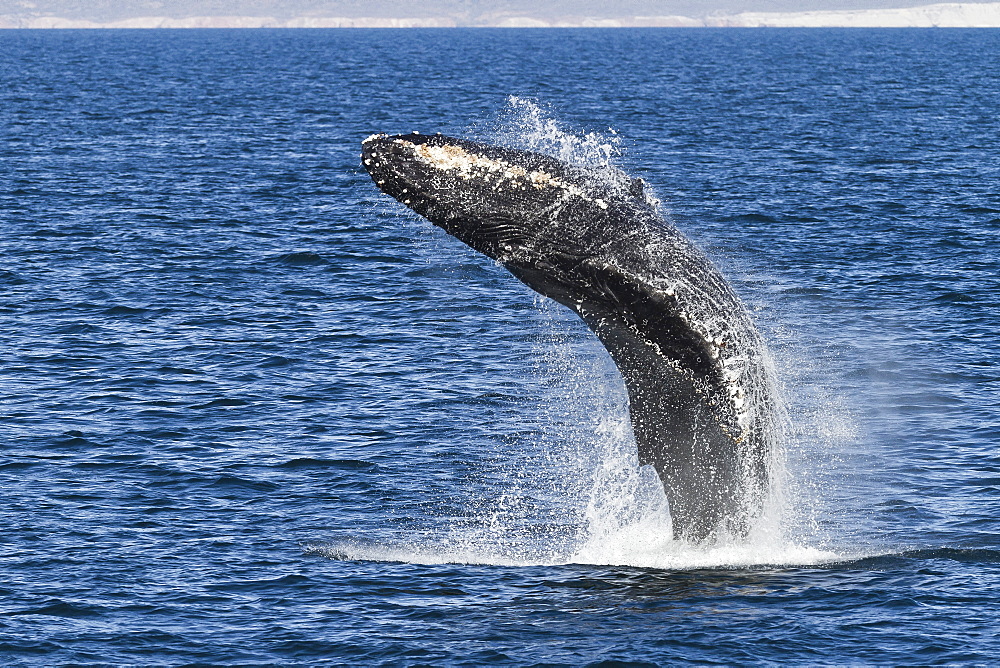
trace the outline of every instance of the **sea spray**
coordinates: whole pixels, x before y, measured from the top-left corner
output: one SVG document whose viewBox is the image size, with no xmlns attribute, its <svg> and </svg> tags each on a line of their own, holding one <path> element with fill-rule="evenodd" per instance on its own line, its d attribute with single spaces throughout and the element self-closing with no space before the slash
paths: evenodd
<svg viewBox="0 0 1000 668">
<path fill-rule="evenodd" d="M 591 549 L 606 536 L 618 541 L 623 531 L 634 535 L 640 526 L 645 533 L 670 532 L 669 516 L 661 484 L 649 485 L 650 479 L 658 483 L 651 470 L 645 471 L 645 486 L 637 465 L 634 440 L 623 417 L 627 412 L 627 401 L 622 383 L 617 373 L 609 375 L 594 374 L 590 382 L 604 387 L 597 394 L 619 396 L 618 402 L 600 405 L 580 390 L 579 380 L 566 379 L 567 391 L 579 406 L 577 424 L 587 424 L 586 416 L 605 413 L 600 429 L 590 435 L 590 448 L 600 458 L 591 475 L 581 475 L 581 479 L 590 480 L 589 489 L 580 489 L 587 501 L 585 514 L 587 527 L 585 542 Z M 616 134 L 572 133 L 533 101 L 512 96 L 506 110 L 500 115 L 504 122 L 490 139 L 515 148 L 552 154 L 571 164 L 593 168 L 614 167 L 614 161 L 621 157 L 621 140 Z M 783 544 L 783 517 L 788 501 L 785 485 L 787 478 L 783 449 L 784 413 L 778 407 L 779 418 L 775 420 L 768 465 L 771 476 L 762 513 L 755 520 L 749 537 L 736 538 L 717 535 L 714 542 L 762 541 L 772 545 Z M 563 374 L 585 365 L 582 359 L 554 364 Z M 766 372 L 774 382 L 774 364 L 764 351 Z M 596 346 L 588 353 L 610 361 L 607 354 Z M 612 432 L 617 432 L 617 437 L 608 439 Z M 552 360 L 553 355 L 539 355 Z M 616 431 L 608 425 L 619 425 Z M 570 349 L 562 347 L 563 355 Z"/>
<path fill-rule="evenodd" d="M 675 565 L 692 549 L 702 562 L 707 553 L 724 550 L 726 562 L 775 561 L 789 546 L 783 532 L 783 516 L 787 501 L 779 422 L 763 421 L 770 480 L 767 489 L 749 486 L 756 477 L 749 469 L 735 480 L 746 481 L 730 488 L 735 510 L 745 503 L 749 525 L 730 536 L 722 526 L 694 544 L 672 539 L 671 516 L 663 486 L 651 468 L 638 466 L 635 441 L 628 426 L 628 409 L 621 377 L 597 341 L 587 333 L 588 347 L 561 345 L 535 356 L 552 363 L 550 389 L 530 409 L 537 413 L 535 434 L 512 442 L 513 448 L 486 487 L 495 493 L 469 501 L 470 519 L 451 528 L 441 546 L 444 552 L 528 562 L 585 561 L 595 563 L 644 563 L 669 555 Z M 490 142 L 557 156 L 563 162 L 588 168 L 617 189 L 631 183 L 612 163 L 619 153 L 620 141 L 596 133 L 572 134 L 532 102 L 512 97 Z M 745 338 L 728 340 L 726 364 L 740 362 L 749 350 L 762 358 L 763 375 L 773 375 L 773 368 L 751 326 Z M 694 326 L 710 340 L 728 328 L 712 319 L 720 316 L 712 310 L 692 312 Z M 753 406 L 767 407 L 767 380 L 740 384 Z M 603 361 L 604 371 L 594 369 L 594 359 Z M 555 318 L 548 304 L 541 310 Z M 569 313 L 559 310 L 564 325 Z M 669 246 L 653 253 L 670 253 Z"/>
<path fill-rule="evenodd" d="M 516 96 L 509 96 L 505 107 L 498 113 L 495 121 L 487 125 L 483 130 L 487 135 L 484 140 L 507 147 L 549 155 L 569 164 L 587 167 L 612 167 L 622 154 L 622 139 L 609 129 L 610 136 L 596 132 L 575 132 L 559 121 L 537 101 Z"/>
</svg>

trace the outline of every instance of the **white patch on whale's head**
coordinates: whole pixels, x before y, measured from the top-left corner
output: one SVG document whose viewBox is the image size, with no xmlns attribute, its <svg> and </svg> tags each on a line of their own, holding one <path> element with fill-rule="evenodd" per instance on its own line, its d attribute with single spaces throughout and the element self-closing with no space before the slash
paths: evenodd
<svg viewBox="0 0 1000 668">
<path fill-rule="evenodd" d="M 402 138 L 395 138 L 393 143 L 410 150 L 415 160 L 428 167 L 464 181 L 479 181 L 495 190 L 536 190 L 551 189 L 560 191 L 564 197 L 576 197 L 594 204 L 600 208 L 607 209 L 608 205 L 603 199 L 590 197 L 581 187 L 543 169 L 530 169 L 502 159 L 494 158 L 472 152 L 457 144 L 414 143 Z"/>
</svg>

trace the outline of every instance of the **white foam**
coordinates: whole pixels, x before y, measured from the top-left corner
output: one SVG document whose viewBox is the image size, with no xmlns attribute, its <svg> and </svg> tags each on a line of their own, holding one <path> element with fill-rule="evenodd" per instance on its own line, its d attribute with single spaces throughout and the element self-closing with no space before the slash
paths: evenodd
<svg viewBox="0 0 1000 668">
<path fill-rule="evenodd" d="M 307 545 L 305 551 L 336 560 L 390 562 L 430 565 L 451 564 L 468 564 L 510 567 L 589 565 L 684 570 L 716 568 L 787 567 L 806 567 L 851 560 L 870 555 L 862 554 L 846 554 L 792 542 L 773 544 L 757 542 L 698 545 L 672 540 L 660 522 L 662 518 L 645 518 L 612 534 L 606 534 L 598 540 L 587 541 L 571 554 L 520 553 L 500 545 L 468 545 L 461 541 L 424 539 L 377 542 L 345 540 Z"/>
</svg>

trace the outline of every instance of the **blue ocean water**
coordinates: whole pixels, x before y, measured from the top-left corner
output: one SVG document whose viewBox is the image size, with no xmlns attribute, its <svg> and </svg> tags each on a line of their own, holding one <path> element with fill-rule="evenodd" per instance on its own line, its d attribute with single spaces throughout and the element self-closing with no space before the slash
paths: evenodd
<svg viewBox="0 0 1000 668">
<path fill-rule="evenodd" d="M 0 450 L 0 659 L 4 663 L 78 664 L 647 665 L 679 663 L 992 663 L 1000 657 L 1000 352 L 1000 32 L 967 30 L 418 30 L 244 31 L 0 31 Z M 412 130 L 466 136 L 611 161 L 650 183 L 670 218 L 715 259 L 754 314 L 773 355 L 788 415 L 780 514 L 748 542 L 695 546 L 671 542 L 655 475 L 637 467 L 620 379 L 600 344 L 571 313 L 535 295 L 503 270 L 378 193 L 359 164 L 360 141 L 370 133 Z"/>
</svg>

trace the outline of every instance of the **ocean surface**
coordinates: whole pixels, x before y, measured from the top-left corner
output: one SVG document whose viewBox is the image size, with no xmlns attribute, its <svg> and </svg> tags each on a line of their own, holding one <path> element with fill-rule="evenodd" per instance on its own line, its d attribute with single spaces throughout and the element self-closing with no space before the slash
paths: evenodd
<svg viewBox="0 0 1000 668">
<path fill-rule="evenodd" d="M 989 664 L 1000 654 L 1000 31 L 936 30 L 485 30 L 1 31 L 0 55 L 0 664 L 350 664 L 354 665 Z M 782 510 L 746 540 L 693 545 L 673 541 L 657 477 L 637 464 L 622 382 L 603 347 L 571 312 L 534 294 L 504 270 L 376 191 L 359 163 L 360 141 L 373 132 L 440 132 L 546 151 L 583 163 L 609 161 L 650 184 L 668 217 L 714 259 L 752 312 L 770 348 L 785 408 L 783 468 L 775 483 Z"/>
</svg>

